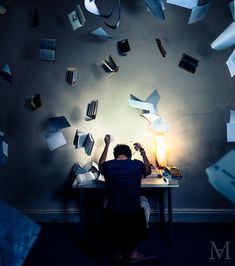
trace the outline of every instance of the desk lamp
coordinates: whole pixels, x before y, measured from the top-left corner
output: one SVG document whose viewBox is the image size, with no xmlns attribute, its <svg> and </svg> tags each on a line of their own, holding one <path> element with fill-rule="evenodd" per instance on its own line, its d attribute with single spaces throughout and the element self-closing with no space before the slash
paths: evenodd
<svg viewBox="0 0 235 266">
<path fill-rule="evenodd" d="M 164 137 L 165 136 L 159 135 L 155 137 L 156 145 L 156 159 L 158 163 L 160 168 L 164 168 L 167 164 L 166 153 L 167 152 L 166 145 Z"/>
</svg>

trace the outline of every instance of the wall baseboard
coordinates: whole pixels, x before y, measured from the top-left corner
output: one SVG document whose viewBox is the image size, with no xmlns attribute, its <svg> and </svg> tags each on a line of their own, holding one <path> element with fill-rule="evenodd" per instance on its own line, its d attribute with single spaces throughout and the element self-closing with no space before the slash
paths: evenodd
<svg viewBox="0 0 235 266">
<path fill-rule="evenodd" d="M 173 221 L 176 222 L 225 222 L 225 223 L 230 222 L 235 222 L 235 209 L 189 209 L 183 208 L 177 209 L 173 209 Z M 37 222 L 80 222 L 80 209 L 38 209 L 36 210 L 21 210 L 24 214 L 30 217 Z M 150 220 L 151 222 L 155 222 L 159 221 L 159 210 L 152 210 Z M 95 217 L 101 217 L 101 212 L 99 209 L 95 209 L 91 212 L 96 213 Z M 168 213 L 166 209 L 165 215 L 166 221 Z"/>
</svg>

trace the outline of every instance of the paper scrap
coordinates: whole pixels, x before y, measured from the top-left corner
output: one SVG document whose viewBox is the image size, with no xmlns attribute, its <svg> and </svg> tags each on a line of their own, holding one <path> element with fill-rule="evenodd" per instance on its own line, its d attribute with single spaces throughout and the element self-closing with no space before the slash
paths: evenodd
<svg viewBox="0 0 235 266">
<path fill-rule="evenodd" d="M 204 19 L 206 15 L 211 4 L 212 3 L 208 3 L 208 4 L 200 6 L 196 6 L 192 9 L 191 14 L 189 19 L 188 24 L 192 24 L 202 20 Z"/>
<path fill-rule="evenodd" d="M 196 5 L 197 7 L 198 1 L 199 0 L 168 0 L 166 1 L 168 4 L 172 4 L 175 5 L 189 9 L 191 9 L 195 7 Z"/>
<path fill-rule="evenodd" d="M 95 36 L 107 38 L 111 38 L 111 36 L 102 28 L 104 27 L 100 27 L 90 32 L 91 34 Z"/>
</svg>

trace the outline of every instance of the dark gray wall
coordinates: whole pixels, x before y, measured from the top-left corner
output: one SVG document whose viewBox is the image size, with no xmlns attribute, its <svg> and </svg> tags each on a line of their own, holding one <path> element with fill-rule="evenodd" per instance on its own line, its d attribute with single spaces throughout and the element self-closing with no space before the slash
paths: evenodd
<svg viewBox="0 0 235 266">
<path fill-rule="evenodd" d="M 82 1 L 35 1 L 24 0 L 8 3 L 9 8 L 6 14 L 0 18 L 0 67 L 8 63 L 12 70 L 14 81 L 12 86 L 0 78 L 0 130 L 4 131 L 9 145 L 9 155 L 8 164 L 0 166 L 0 196 L 16 207 L 26 210 L 58 211 L 77 206 L 76 196 L 68 192 L 71 182 L 70 171 L 73 164 L 77 161 L 84 163 L 91 159 L 97 160 L 103 148 L 102 140 L 105 133 L 113 133 L 115 140 L 112 145 L 119 142 L 140 141 L 145 147 L 153 163 L 154 161 L 154 134 L 149 130 L 147 121 L 139 116 L 140 112 L 129 107 L 127 101 L 130 92 L 142 99 L 146 98 L 154 89 L 158 89 L 161 98 L 158 108 L 160 113 L 171 125 L 171 130 L 166 138 L 169 149 L 168 161 L 175 164 L 182 170 L 184 177 L 179 188 L 174 191 L 174 207 L 178 209 L 210 209 L 230 209 L 235 207 L 209 185 L 205 169 L 235 146 L 226 142 L 226 124 L 229 119 L 229 109 L 235 108 L 234 79 L 230 78 L 229 72 L 225 63 L 234 47 L 221 51 L 213 51 L 209 44 L 231 23 L 232 18 L 226 1 L 214 1 L 204 21 L 191 25 L 187 25 L 190 10 L 166 4 L 166 21 L 157 21 L 146 9 L 144 0 L 122 0 L 122 13 L 120 28 L 116 30 L 106 30 L 113 36 L 113 40 L 101 40 L 89 35 L 89 31 L 104 24 L 104 20 L 85 11 Z M 48 117 L 65 115 L 71 124 L 71 128 L 62 130 L 69 144 L 51 153 L 42 135 L 48 126 Z M 96 140 L 93 154 L 90 158 L 85 155 L 83 150 L 75 151 L 72 144 L 74 133 L 77 128 L 83 131 L 92 132 Z M 39 61 L 39 45 L 41 37 L 57 39 L 56 63 Z M 83 8 L 87 21 L 84 27 L 73 32 L 66 15 L 73 10 L 79 2 Z M 199 67 L 194 75 L 177 67 L 183 52 L 199 59 Z M 120 71 L 114 76 L 108 79 L 101 66 L 101 61 L 112 53 L 120 65 Z M 92 99 L 99 99 L 99 108 L 96 120 L 88 122 L 83 119 L 85 105 Z M 41 94 L 43 106 L 39 111 L 33 113 L 24 108 L 24 100 L 37 92 Z M 79 71 L 79 82 L 71 87 L 65 81 L 65 74 L 67 66 L 76 66 Z M 131 51 L 126 57 L 118 55 L 115 42 L 127 37 L 131 47 Z M 161 38 L 167 51 L 167 57 L 162 59 L 155 42 L 156 37 Z M 40 26 L 34 30 L 31 20 L 34 8 L 39 8 Z M 111 5 L 111 1 L 96 1 L 105 12 Z M 69 194 L 72 198 L 67 201 Z"/>
</svg>

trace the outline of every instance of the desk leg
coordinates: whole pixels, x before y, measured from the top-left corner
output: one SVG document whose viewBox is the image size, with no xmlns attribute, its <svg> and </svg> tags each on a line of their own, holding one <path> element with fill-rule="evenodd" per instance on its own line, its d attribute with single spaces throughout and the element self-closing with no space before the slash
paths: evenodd
<svg viewBox="0 0 235 266">
<path fill-rule="evenodd" d="M 168 215 L 169 231 L 169 236 L 170 246 L 173 246 L 173 242 L 172 229 L 172 201 L 171 188 L 168 188 L 167 191 L 168 191 L 167 196 L 168 194 Z"/>
<path fill-rule="evenodd" d="M 165 220 L 165 206 L 164 195 L 165 197 L 164 189 L 161 189 L 160 191 L 159 206 L 160 222 L 161 227 L 162 229 L 164 228 Z"/>
<path fill-rule="evenodd" d="M 80 201 L 79 203 L 80 205 L 80 228 L 82 235 L 84 232 L 85 219 L 86 215 L 85 202 L 85 192 L 82 190 L 84 189 L 80 189 L 80 199 L 79 197 Z"/>
</svg>

